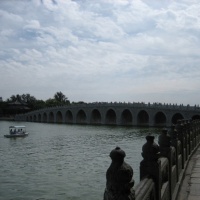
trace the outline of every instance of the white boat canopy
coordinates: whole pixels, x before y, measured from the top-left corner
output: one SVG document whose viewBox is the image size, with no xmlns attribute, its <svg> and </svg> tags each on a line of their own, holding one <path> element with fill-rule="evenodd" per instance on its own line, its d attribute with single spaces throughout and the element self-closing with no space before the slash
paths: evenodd
<svg viewBox="0 0 200 200">
<path fill-rule="evenodd" d="M 26 126 L 12 126 L 8 127 L 11 129 L 13 128 L 17 128 L 15 129 L 20 128 L 26 128 Z"/>
</svg>

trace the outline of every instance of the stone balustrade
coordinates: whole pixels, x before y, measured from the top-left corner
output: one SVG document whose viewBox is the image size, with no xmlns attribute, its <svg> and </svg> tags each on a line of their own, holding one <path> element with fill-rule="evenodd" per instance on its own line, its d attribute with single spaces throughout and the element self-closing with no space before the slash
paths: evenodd
<svg viewBox="0 0 200 200">
<path fill-rule="evenodd" d="M 195 120 L 178 120 L 177 124 L 172 125 L 170 129 L 164 129 L 158 138 L 158 145 L 154 141 L 154 136 L 148 135 L 146 138 L 146 142 L 142 148 L 142 155 L 143 159 L 140 164 L 140 181 L 134 188 L 133 169 L 124 161 L 125 155 L 124 151 L 118 147 L 112 151 L 110 155 L 112 162 L 106 174 L 106 187 L 104 195 L 104 200 L 176 200 L 177 198 L 181 183 L 184 177 L 186 169 L 191 157 L 199 145 L 200 141 L 200 119 Z"/>
</svg>

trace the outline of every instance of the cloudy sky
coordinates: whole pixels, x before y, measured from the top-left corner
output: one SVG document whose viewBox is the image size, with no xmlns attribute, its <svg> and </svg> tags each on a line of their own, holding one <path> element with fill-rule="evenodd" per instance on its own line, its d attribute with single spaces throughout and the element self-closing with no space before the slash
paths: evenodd
<svg viewBox="0 0 200 200">
<path fill-rule="evenodd" d="M 185 104 L 195 105 L 200 103 L 200 0 L 81 0 L 0 0 L 0 95 L 5 100 L 12 95 L 29 93 L 38 99 L 46 100 L 53 97 L 56 92 L 61 91 L 71 101 L 78 101 L 93 102 L 97 101 L 138 102 L 153 103 L 153 102 Z"/>
</svg>

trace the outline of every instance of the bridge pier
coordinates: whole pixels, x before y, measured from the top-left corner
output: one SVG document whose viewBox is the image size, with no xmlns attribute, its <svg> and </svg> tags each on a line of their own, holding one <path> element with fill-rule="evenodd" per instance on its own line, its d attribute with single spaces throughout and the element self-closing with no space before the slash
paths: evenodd
<svg viewBox="0 0 200 200">
<path fill-rule="evenodd" d="M 155 126 L 154 120 L 152 116 L 151 116 L 149 120 L 149 126 L 151 127 Z"/>
</svg>

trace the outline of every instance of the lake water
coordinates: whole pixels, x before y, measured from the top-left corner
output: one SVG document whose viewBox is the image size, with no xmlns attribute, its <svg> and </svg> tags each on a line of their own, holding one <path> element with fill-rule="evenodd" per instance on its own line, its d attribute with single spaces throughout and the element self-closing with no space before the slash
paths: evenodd
<svg viewBox="0 0 200 200">
<path fill-rule="evenodd" d="M 104 191 L 106 184 L 106 172 L 111 162 L 109 155 L 110 151 L 117 146 L 121 147 L 126 153 L 125 161 L 132 166 L 134 173 L 135 186 L 139 181 L 139 164 L 142 159 L 141 154 L 141 150 L 143 145 L 146 141 L 145 137 L 150 133 L 156 137 L 155 141 L 157 144 L 157 139 L 158 133 L 161 133 L 161 129 L 151 128 L 120 127 L 104 126 L 69 125 L 36 123 L 24 122 L 16 122 L 0 121 L 0 200 L 102 200 Z M 8 127 L 11 125 L 25 125 L 29 133 L 29 137 L 13 139 L 4 138 L 3 134 L 8 134 Z"/>
</svg>

